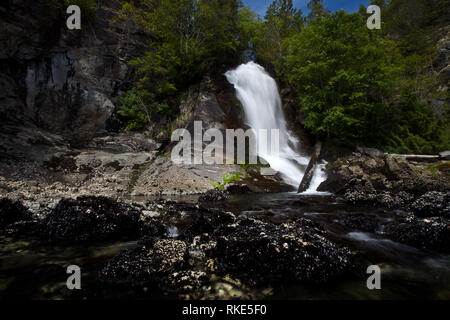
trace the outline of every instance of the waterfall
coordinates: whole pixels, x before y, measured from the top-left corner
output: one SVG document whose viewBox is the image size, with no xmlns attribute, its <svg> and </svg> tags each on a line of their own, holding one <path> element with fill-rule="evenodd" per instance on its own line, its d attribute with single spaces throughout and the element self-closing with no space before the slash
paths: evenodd
<svg viewBox="0 0 450 320">
<path fill-rule="evenodd" d="M 258 149 L 258 155 L 269 163 L 272 169 L 278 171 L 285 182 L 297 188 L 299 186 L 304 174 L 302 167 L 308 164 L 308 159 L 299 154 L 299 149 L 298 142 L 295 138 L 288 130 L 276 81 L 265 71 L 263 67 L 253 62 L 241 65 L 235 70 L 228 71 L 225 75 L 230 83 L 234 85 L 237 96 L 244 109 L 247 125 L 255 131 Z M 271 129 L 279 129 L 279 154 L 275 155 L 270 152 L 265 152 L 260 150 L 270 150 L 270 147 L 262 148 L 259 147 L 262 140 L 259 137 L 261 128 L 267 130 L 269 138 Z M 267 143 L 270 144 L 270 138 Z"/>
</svg>

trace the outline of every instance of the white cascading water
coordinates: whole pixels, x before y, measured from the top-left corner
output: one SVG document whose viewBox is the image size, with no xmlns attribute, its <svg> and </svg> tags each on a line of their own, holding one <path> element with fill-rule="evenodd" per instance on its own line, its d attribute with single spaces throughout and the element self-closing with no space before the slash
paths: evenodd
<svg viewBox="0 0 450 320">
<path fill-rule="evenodd" d="M 267 130 L 269 138 L 268 143 L 270 146 L 270 131 L 273 129 L 279 129 L 280 134 L 279 141 L 279 155 L 273 155 L 269 152 L 261 152 L 261 149 L 270 150 L 270 147 L 264 148 L 258 148 L 258 156 L 264 159 L 270 164 L 271 168 L 279 172 L 285 182 L 296 187 L 300 185 L 304 172 L 300 167 L 307 165 L 309 159 L 298 154 L 298 141 L 288 132 L 285 117 L 282 108 L 281 100 L 276 82 L 264 69 L 263 67 L 253 62 L 239 66 L 236 70 L 228 71 L 225 75 L 230 83 L 234 85 L 237 93 L 237 97 L 243 106 L 248 126 L 255 130 L 257 143 L 258 147 L 260 142 L 259 135 L 259 130 L 263 129 Z"/>
<path fill-rule="evenodd" d="M 305 195 L 329 195 L 329 193 L 325 192 L 317 192 L 317 190 L 322 183 L 323 182 L 327 179 L 327 176 L 325 171 L 327 163 L 327 162 L 323 161 L 323 162 L 318 164 L 316 167 L 314 174 L 309 187 L 308 190 L 303 193 Z"/>
</svg>

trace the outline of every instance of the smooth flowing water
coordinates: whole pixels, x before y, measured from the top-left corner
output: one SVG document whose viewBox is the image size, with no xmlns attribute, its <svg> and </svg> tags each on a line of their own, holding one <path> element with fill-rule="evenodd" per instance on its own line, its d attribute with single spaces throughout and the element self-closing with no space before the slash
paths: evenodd
<svg viewBox="0 0 450 320">
<path fill-rule="evenodd" d="M 253 129 L 256 135 L 257 148 L 258 156 L 264 159 L 270 164 L 271 168 L 279 172 L 286 183 L 298 187 L 304 174 L 302 167 L 308 164 L 308 159 L 300 154 L 298 142 L 294 136 L 288 131 L 285 117 L 283 112 L 281 100 L 276 82 L 264 69 L 263 67 L 253 62 L 249 62 L 240 66 L 235 70 L 229 71 L 225 74 L 229 82 L 235 86 L 237 97 L 243 106 L 248 126 Z M 271 136 L 273 129 L 279 129 L 279 147 L 277 152 L 272 149 Z M 263 139 L 262 132 L 266 132 L 268 139 Z"/>
</svg>

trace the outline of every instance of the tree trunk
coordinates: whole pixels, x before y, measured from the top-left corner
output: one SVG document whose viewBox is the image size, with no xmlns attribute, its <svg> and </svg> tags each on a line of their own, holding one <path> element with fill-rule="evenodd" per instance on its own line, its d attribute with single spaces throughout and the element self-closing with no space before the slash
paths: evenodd
<svg viewBox="0 0 450 320">
<path fill-rule="evenodd" d="M 303 178 L 298 190 L 298 194 L 306 191 L 309 187 L 313 177 L 317 164 L 317 162 L 321 152 L 322 144 L 323 143 L 319 142 L 315 145 L 314 152 L 306 170 Z"/>
</svg>

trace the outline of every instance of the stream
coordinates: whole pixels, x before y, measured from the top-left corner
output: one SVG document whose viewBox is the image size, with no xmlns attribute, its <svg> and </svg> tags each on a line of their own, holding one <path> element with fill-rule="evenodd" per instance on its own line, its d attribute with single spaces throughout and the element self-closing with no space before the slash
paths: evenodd
<svg viewBox="0 0 450 320">
<path fill-rule="evenodd" d="M 383 235 L 383 224 L 379 224 L 377 233 L 372 234 L 353 228 L 345 227 L 338 223 L 342 217 L 363 214 L 369 219 L 372 217 L 386 222 L 394 218 L 400 212 L 352 207 L 327 195 L 298 195 L 294 193 L 281 193 L 279 194 L 258 194 L 233 196 L 230 200 L 215 206 L 230 211 L 239 216 L 251 216 L 270 220 L 276 224 L 287 222 L 296 217 L 303 216 L 318 223 L 327 231 L 329 238 L 339 245 L 345 245 L 356 253 L 355 260 L 357 267 L 353 274 L 322 284 L 283 285 L 270 287 L 264 291 L 270 293 L 263 297 L 269 299 L 403 299 L 450 299 L 450 257 L 417 249 L 391 241 Z M 18 241 L 3 237 L 0 240 L 0 298 L 64 299 L 101 298 L 114 298 L 103 291 L 102 296 L 97 296 L 96 274 L 106 261 L 124 249 L 136 247 L 137 242 L 114 243 L 93 243 L 87 246 L 83 245 L 62 246 L 45 244 L 33 239 Z M 83 271 L 82 290 L 71 295 L 65 285 L 66 278 L 65 269 L 71 264 L 79 265 Z M 364 271 L 370 265 L 378 265 L 382 271 L 382 290 L 367 290 L 366 280 L 369 276 Z M 147 299 L 171 299 L 176 297 L 162 292 L 150 292 Z M 174 200 L 193 203 L 197 202 L 197 197 L 185 196 Z M 261 297 L 261 292 L 254 292 L 255 296 Z"/>
</svg>

